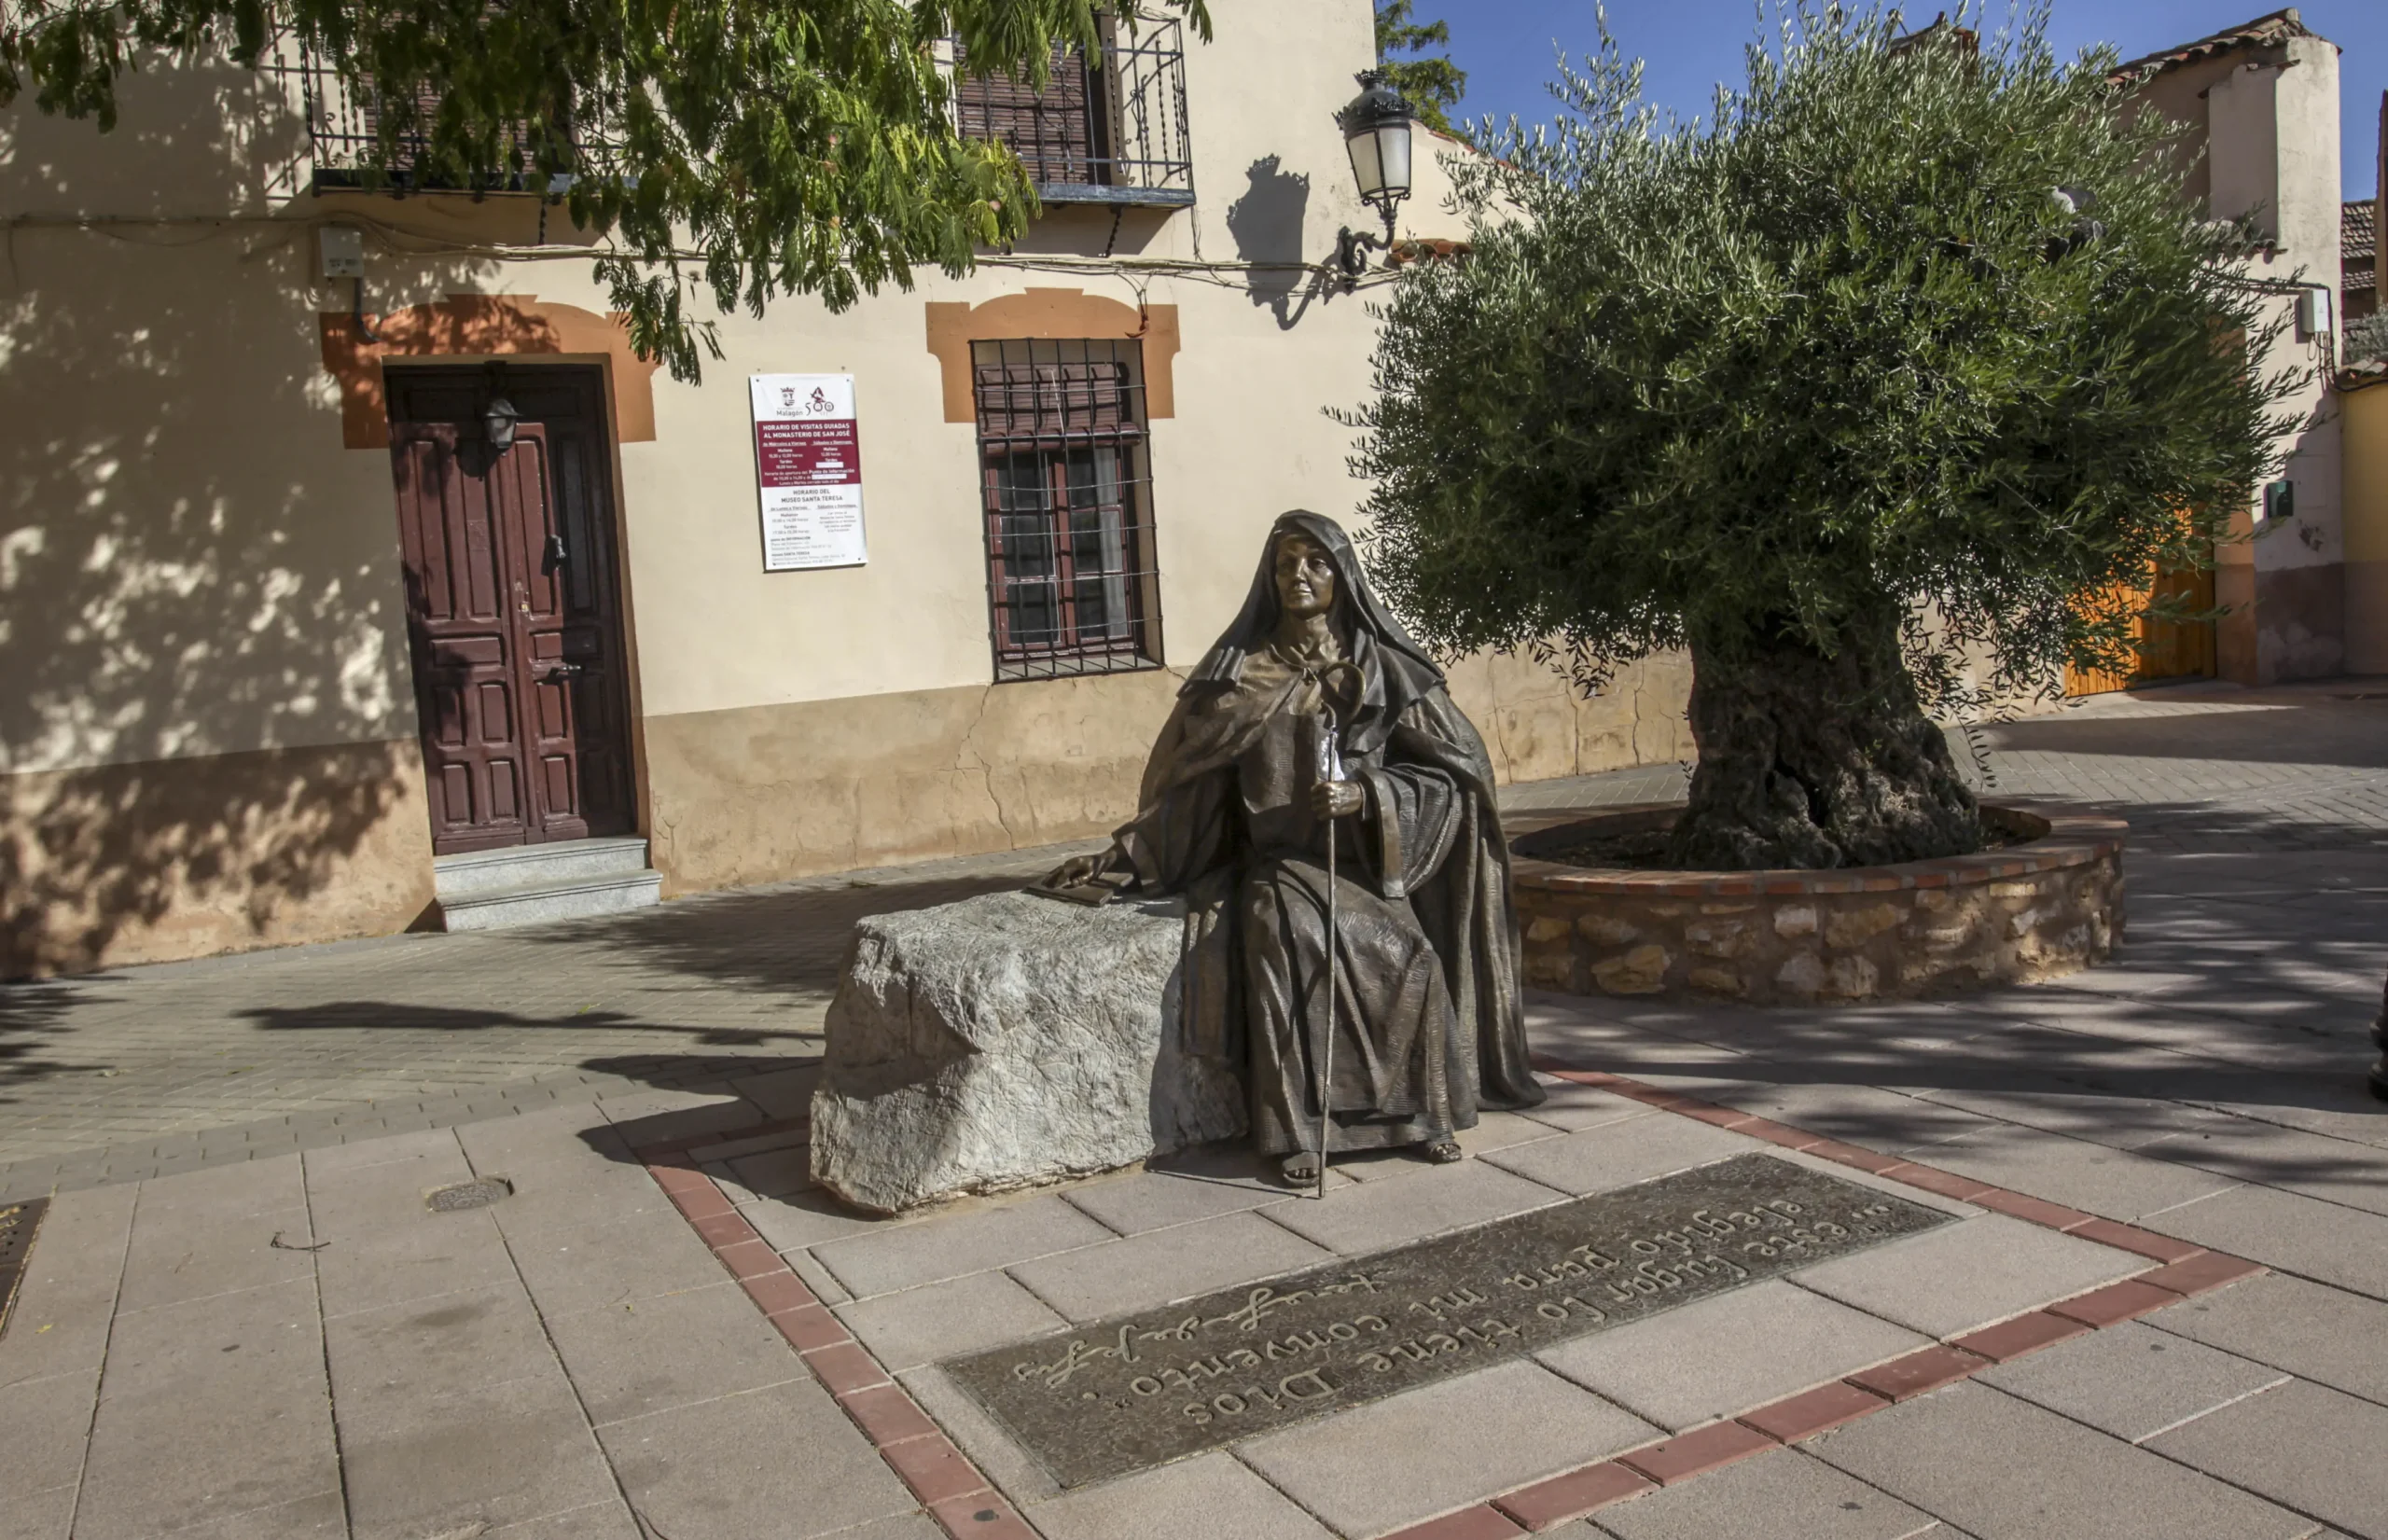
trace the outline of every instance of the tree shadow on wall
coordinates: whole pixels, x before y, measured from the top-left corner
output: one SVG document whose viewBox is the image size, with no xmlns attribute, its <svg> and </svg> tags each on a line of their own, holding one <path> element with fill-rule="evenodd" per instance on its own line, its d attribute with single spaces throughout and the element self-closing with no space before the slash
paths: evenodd
<svg viewBox="0 0 2388 1540">
<path fill-rule="evenodd" d="M 314 751 L 270 751 L 193 761 L 160 761 L 7 777 L 0 786 L 0 978 L 81 972 L 103 965 L 127 934 L 205 911 L 204 924 L 229 947 L 271 936 L 290 909 L 316 899 L 340 877 L 348 861 L 382 830 L 413 784 L 411 749 L 383 742 Z"/>
<path fill-rule="evenodd" d="M 1266 265 L 1248 276 L 1251 303 L 1271 311 L 1281 329 L 1291 329 L 1326 288 L 1326 276 L 1309 268 L 1304 244 L 1310 177 L 1283 171 L 1280 158 L 1273 155 L 1258 159 L 1247 168 L 1247 190 L 1227 209 L 1225 219 L 1242 262 Z M 1298 307 L 1292 302 L 1298 291 L 1301 295 Z"/>
<path fill-rule="evenodd" d="M 45 219 L 70 210 L 171 216 L 262 214 L 266 186 L 305 142 L 273 84 L 229 67 L 162 63 L 126 79 L 122 125 L 104 136 L 90 122 L 43 118 L 23 102 L 0 117 L 0 204 L 23 218 L 0 262 L 0 978 L 401 926 L 427 895 L 427 831 L 405 804 L 420 796 L 388 457 L 344 449 L 337 396 L 321 363 L 312 238 L 306 219 L 71 228 Z M 472 264 L 443 259 L 404 270 L 430 293 L 465 277 Z M 342 873 L 379 855 L 362 885 Z"/>
</svg>

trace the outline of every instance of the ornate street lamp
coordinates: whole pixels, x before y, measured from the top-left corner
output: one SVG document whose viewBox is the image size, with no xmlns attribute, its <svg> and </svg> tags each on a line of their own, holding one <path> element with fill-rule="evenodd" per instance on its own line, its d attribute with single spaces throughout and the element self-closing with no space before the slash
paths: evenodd
<svg viewBox="0 0 2388 1540">
<path fill-rule="evenodd" d="M 1348 283 L 1366 271 L 1366 252 L 1391 249 L 1396 227 L 1397 207 L 1411 192 L 1411 135 L 1415 112 L 1380 70 L 1368 70 L 1354 76 L 1364 90 L 1338 114 L 1361 199 L 1382 215 L 1385 233 L 1381 241 L 1368 232 L 1345 229 L 1340 233 L 1336 261 Z"/>
</svg>

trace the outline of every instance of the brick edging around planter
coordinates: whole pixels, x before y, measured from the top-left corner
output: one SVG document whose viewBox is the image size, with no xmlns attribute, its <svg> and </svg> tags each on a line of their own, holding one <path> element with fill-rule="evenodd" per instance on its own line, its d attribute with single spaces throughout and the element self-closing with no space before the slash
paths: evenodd
<svg viewBox="0 0 2388 1540">
<path fill-rule="evenodd" d="M 1724 998 L 1759 1005 L 1895 999 L 2058 976 L 2105 960 L 2121 933 L 2123 821 L 2055 805 L 2010 802 L 1985 806 L 1984 816 L 2025 839 L 2001 850 L 1884 867 L 1806 871 L 1679 872 L 1565 866 L 1532 853 L 1560 830 L 1591 825 L 1627 834 L 1663 826 L 1681 812 L 1680 803 L 1543 812 L 1510 820 L 1513 890 L 1522 933 L 1524 974 L 1529 984 L 1578 994 Z"/>
<path fill-rule="evenodd" d="M 1775 869 L 1731 872 L 1679 872 L 1578 867 L 1537 858 L 1516 850 L 1556 829 L 1586 823 L 1614 824 L 1620 833 L 1661 824 L 1682 811 L 1680 803 L 1644 803 L 1604 808 L 1552 811 L 1504 817 L 1504 828 L 1512 845 L 1512 878 L 1516 888 L 1579 895 L 1606 894 L 1641 897 L 1692 897 L 1805 896 L 1959 887 L 2063 870 L 2120 854 L 2129 830 L 2125 820 L 2048 804 L 2013 800 L 1983 805 L 1982 812 L 2027 839 L 2025 844 L 1969 854 L 1880 867 L 1814 870 Z"/>
</svg>

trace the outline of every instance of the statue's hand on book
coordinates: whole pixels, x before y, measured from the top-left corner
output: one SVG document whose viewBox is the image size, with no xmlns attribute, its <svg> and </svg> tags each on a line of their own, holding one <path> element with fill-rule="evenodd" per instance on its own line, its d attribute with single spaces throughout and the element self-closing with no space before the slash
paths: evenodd
<svg viewBox="0 0 2388 1540">
<path fill-rule="evenodd" d="M 1134 871 L 1125 853 L 1115 845 L 1105 851 L 1070 857 L 1033 886 L 1039 891 L 1081 903 L 1100 904 L 1107 901 L 1133 881 Z"/>
</svg>

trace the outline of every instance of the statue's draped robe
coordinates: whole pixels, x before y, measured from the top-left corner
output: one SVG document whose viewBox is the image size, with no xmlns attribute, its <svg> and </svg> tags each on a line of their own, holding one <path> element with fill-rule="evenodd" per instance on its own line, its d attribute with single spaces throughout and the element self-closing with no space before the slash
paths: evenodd
<svg viewBox="0 0 2388 1540">
<path fill-rule="evenodd" d="M 1335 936 L 1326 935 L 1326 825 L 1310 814 L 1312 736 L 1323 704 L 1315 671 L 1258 646 L 1242 649 L 1229 667 L 1196 671 L 1147 761 L 1139 816 L 1118 833 L 1144 890 L 1183 893 L 1190 899 L 1183 1022 L 1189 1052 L 1245 1058 L 1255 1145 L 1271 1155 L 1318 1148 L 1317 1072 L 1332 955 L 1335 993 L 1331 1151 L 1436 1142 L 1476 1123 L 1479 1108 L 1534 1105 L 1544 1098 L 1527 1065 L 1518 979 L 1518 939 L 1487 753 L 1431 666 L 1395 656 L 1367 603 L 1350 649 L 1364 679 L 1363 703 L 1342 739 L 1346 774 L 1364 787 L 1366 811 L 1340 820 Z M 1329 525 L 1344 572 L 1357 571 L 1340 530 Z"/>
</svg>

